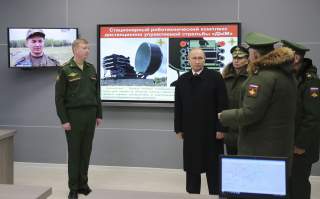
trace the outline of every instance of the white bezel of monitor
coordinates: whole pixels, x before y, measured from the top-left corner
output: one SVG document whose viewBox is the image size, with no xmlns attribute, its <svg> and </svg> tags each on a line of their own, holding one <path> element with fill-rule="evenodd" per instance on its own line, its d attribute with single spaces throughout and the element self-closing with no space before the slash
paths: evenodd
<svg viewBox="0 0 320 199">
<path fill-rule="evenodd" d="M 284 199 L 288 197 L 288 158 L 284 157 L 274 157 L 258 156 L 254 156 L 232 155 L 221 155 L 220 158 L 219 162 L 220 166 L 220 183 L 219 192 L 221 197 L 230 197 L 249 198 L 247 199 L 254 198 L 277 199 Z M 250 161 L 255 160 L 262 162 L 263 161 L 272 161 L 272 162 L 276 161 L 276 162 L 284 164 L 284 172 L 282 176 L 283 176 L 285 182 L 284 183 L 285 194 L 276 194 L 257 192 L 256 193 L 243 191 L 244 192 L 238 191 L 228 191 L 224 189 L 223 184 L 223 174 L 224 176 L 223 169 L 224 169 L 223 160 L 227 159 L 233 160 L 237 161 L 248 160 Z M 241 173 L 234 170 L 232 171 L 236 173 L 238 174 L 242 174 Z"/>
</svg>

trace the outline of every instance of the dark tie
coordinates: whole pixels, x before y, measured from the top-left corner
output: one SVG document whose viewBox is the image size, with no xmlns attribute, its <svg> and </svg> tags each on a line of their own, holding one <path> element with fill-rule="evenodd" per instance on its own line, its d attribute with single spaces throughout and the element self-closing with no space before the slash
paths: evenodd
<svg viewBox="0 0 320 199">
<path fill-rule="evenodd" d="M 198 80 L 200 79 L 200 75 L 198 73 L 194 73 L 192 77 L 192 79 L 197 81 Z"/>
</svg>

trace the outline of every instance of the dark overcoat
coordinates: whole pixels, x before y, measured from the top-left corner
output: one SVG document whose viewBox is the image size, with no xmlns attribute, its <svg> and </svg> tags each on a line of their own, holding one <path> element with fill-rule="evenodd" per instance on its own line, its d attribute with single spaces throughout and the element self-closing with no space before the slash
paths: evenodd
<svg viewBox="0 0 320 199">
<path fill-rule="evenodd" d="M 294 127 L 296 108 L 296 95 L 297 91 L 295 78 L 293 76 L 291 63 L 293 62 L 294 52 L 288 48 L 278 48 L 254 62 L 249 64 L 248 69 L 250 75 L 244 85 L 242 92 L 242 107 L 239 109 L 234 109 L 223 111 L 221 115 L 221 121 L 224 125 L 229 126 L 235 125 L 240 127 L 238 151 L 239 155 L 265 156 L 286 157 L 289 159 L 289 168 L 292 160 L 294 137 Z"/>
<path fill-rule="evenodd" d="M 305 58 L 301 69 L 299 74 L 297 78 L 299 82 L 298 86 L 297 105 L 297 110 L 295 128 L 295 146 L 306 150 L 305 154 L 309 163 L 316 163 L 319 159 L 319 153 L 320 131 L 320 81 L 317 75 L 317 70 L 312 64 L 312 60 Z"/>
<path fill-rule="evenodd" d="M 248 76 L 247 70 L 247 65 L 243 67 L 243 69 L 237 74 L 234 67 L 232 63 L 229 63 L 224 69 L 222 73 L 223 78 L 225 82 L 228 96 L 229 106 L 227 106 L 231 109 L 239 108 L 241 103 L 240 102 L 240 97 L 242 85 L 244 83 Z M 232 127 L 228 128 L 228 132 L 224 135 L 224 142 L 227 146 L 227 150 L 229 148 L 233 149 L 237 149 L 238 141 L 239 128 L 238 127 Z"/>
<path fill-rule="evenodd" d="M 176 133 L 180 132 L 184 132 L 183 147 L 183 164 L 185 172 L 198 173 L 206 172 L 209 167 L 213 168 L 217 168 L 218 162 L 218 155 L 223 153 L 223 141 L 216 139 L 216 132 L 224 130 L 217 118 L 217 114 L 227 107 L 227 96 L 224 82 L 220 73 L 205 68 L 198 76 L 193 76 L 191 71 L 186 73 L 179 77 L 175 89 L 175 114 L 174 125 Z"/>
</svg>

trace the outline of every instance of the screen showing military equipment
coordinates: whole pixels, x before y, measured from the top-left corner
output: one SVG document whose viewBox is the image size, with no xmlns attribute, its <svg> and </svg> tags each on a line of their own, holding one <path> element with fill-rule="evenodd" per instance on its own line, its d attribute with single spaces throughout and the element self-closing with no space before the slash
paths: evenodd
<svg viewBox="0 0 320 199">
<path fill-rule="evenodd" d="M 232 56 L 229 51 L 233 46 L 238 45 L 240 40 L 240 23 L 203 23 L 201 24 L 138 24 L 140 25 L 126 24 L 98 25 L 98 70 L 100 78 L 101 98 L 103 101 L 114 102 L 155 102 L 172 103 L 174 100 L 174 85 L 179 76 L 191 69 L 188 61 L 188 54 L 191 48 L 200 48 L 204 50 L 206 56 L 205 67 L 214 70 L 221 71 L 224 66 L 232 61 Z"/>
<path fill-rule="evenodd" d="M 73 41 L 77 38 L 78 32 L 77 28 L 8 28 L 8 43 L 9 63 L 9 67 L 14 68 L 24 68 L 47 67 L 55 67 L 60 66 L 66 62 L 73 55 L 71 46 Z"/>
</svg>

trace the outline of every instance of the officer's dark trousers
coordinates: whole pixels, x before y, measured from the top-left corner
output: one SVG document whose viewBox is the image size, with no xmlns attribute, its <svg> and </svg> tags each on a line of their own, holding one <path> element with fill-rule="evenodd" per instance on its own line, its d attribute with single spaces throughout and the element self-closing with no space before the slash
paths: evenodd
<svg viewBox="0 0 320 199">
<path fill-rule="evenodd" d="M 237 135 L 238 137 L 238 132 L 231 131 L 229 134 L 229 135 L 226 136 L 224 141 L 226 146 L 226 150 L 228 155 L 237 155 L 238 153 L 238 142 Z"/>
<path fill-rule="evenodd" d="M 196 194 L 200 194 L 201 184 L 201 174 L 195 174 L 187 172 L 186 175 L 186 189 L 188 193 Z M 206 172 L 207 181 L 209 192 L 210 195 L 214 194 L 213 182 L 212 175 L 210 175 L 207 173 Z"/>
<path fill-rule="evenodd" d="M 292 168 L 291 185 L 291 199 L 310 199 L 311 189 L 311 185 L 309 179 L 311 172 L 312 164 L 306 157 L 306 155 L 302 154 L 304 155 L 294 155 Z"/>
<path fill-rule="evenodd" d="M 186 172 L 186 191 L 189 193 L 196 194 L 200 194 L 201 184 L 201 174 L 198 173 L 196 174 L 190 172 Z M 219 191 L 219 180 L 218 169 L 208 169 L 208 170 L 206 173 L 206 177 L 208 186 L 209 194 L 212 195 L 214 194 L 217 195 Z"/>
<path fill-rule="evenodd" d="M 226 144 L 226 148 L 228 156 L 229 155 L 237 155 L 238 151 L 237 153 L 237 146 L 235 145 L 236 146 L 232 145 Z"/>
<path fill-rule="evenodd" d="M 75 191 L 81 188 L 85 188 L 88 184 L 88 169 L 92 147 L 92 144 L 96 122 L 96 114 L 97 110 L 96 107 L 82 107 L 80 108 L 76 108 L 68 109 L 68 114 L 69 120 L 71 124 L 71 131 L 67 131 L 66 135 L 68 146 L 68 170 L 69 182 L 68 180 L 69 189 Z"/>
</svg>

